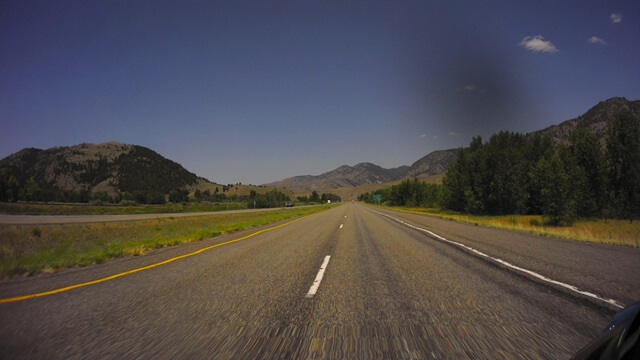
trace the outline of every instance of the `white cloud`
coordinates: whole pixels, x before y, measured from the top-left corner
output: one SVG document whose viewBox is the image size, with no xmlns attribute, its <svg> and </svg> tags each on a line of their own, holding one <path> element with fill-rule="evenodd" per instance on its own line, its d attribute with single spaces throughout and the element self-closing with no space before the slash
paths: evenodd
<svg viewBox="0 0 640 360">
<path fill-rule="evenodd" d="M 602 39 L 598 37 L 594 36 L 593 36 L 588 39 L 588 41 L 589 43 L 596 44 L 606 45 L 606 42 Z"/>
<path fill-rule="evenodd" d="M 439 136 L 435 135 L 434 134 L 433 139 L 437 139 L 438 137 Z"/>
<path fill-rule="evenodd" d="M 473 91 L 477 89 L 477 86 L 474 84 L 468 84 L 463 87 L 463 90 L 468 91 Z"/>
<path fill-rule="evenodd" d="M 421 134 L 419 137 L 424 139 L 425 138 L 428 136 L 425 134 Z"/>
<path fill-rule="evenodd" d="M 448 135 L 451 136 L 460 136 L 463 134 L 454 132 L 449 132 Z"/>
<path fill-rule="evenodd" d="M 622 17 L 621 13 L 613 13 L 610 15 L 610 19 L 611 19 L 613 23 L 621 23 L 622 21 Z"/>
<path fill-rule="evenodd" d="M 550 41 L 546 41 L 540 34 L 536 36 L 530 36 L 523 38 L 519 45 L 524 47 L 528 50 L 536 52 L 544 52 L 553 53 L 559 51 Z"/>
</svg>

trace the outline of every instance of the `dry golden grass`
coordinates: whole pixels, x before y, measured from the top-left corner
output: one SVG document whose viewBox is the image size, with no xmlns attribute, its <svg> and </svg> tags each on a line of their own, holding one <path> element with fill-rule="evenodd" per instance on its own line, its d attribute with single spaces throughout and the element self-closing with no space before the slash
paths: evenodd
<svg viewBox="0 0 640 360">
<path fill-rule="evenodd" d="M 455 221 L 463 222 L 481 226 L 522 231 L 542 236 L 563 238 L 590 242 L 612 244 L 633 247 L 640 247 L 640 221 L 593 219 L 581 219 L 575 222 L 573 226 L 568 227 L 550 226 L 544 225 L 543 217 L 538 215 L 479 216 L 461 214 L 434 209 L 411 208 L 389 207 L 398 211 L 422 214 Z"/>
<path fill-rule="evenodd" d="M 293 191 L 286 189 L 265 186 L 247 185 L 233 185 L 228 191 L 224 192 L 225 195 L 230 196 L 234 195 L 243 196 L 248 196 L 251 190 L 253 190 L 260 194 L 263 194 L 273 190 L 277 190 L 284 193 L 286 195 L 290 196 L 291 199 L 295 199 Z M 211 183 L 199 179 L 195 185 L 189 186 L 187 188 L 191 196 L 198 190 L 202 191 L 209 190 L 211 194 L 215 194 L 216 187 L 219 194 L 223 194 L 223 185 L 219 184 Z"/>
</svg>

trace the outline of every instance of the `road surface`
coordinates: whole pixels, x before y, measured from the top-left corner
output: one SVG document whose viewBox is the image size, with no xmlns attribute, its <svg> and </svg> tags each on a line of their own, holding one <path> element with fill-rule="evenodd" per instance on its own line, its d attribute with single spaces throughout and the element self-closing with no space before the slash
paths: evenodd
<svg viewBox="0 0 640 360">
<path fill-rule="evenodd" d="M 130 214 L 108 215 L 14 215 L 0 214 L 0 224 L 9 225 L 64 224 L 77 223 L 84 223 L 107 222 L 120 221 L 143 220 L 161 218 L 170 218 L 215 215 L 270 211 L 288 209 L 302 208 L 316 205 L 307 205 L 303 206 L 284 208 L 244 209 L 238 210 L 228 210 L 209 212 L 162 213 L 150 214 Z"/>
<path fill-rule="evenodd" d="M 285 358 L 439 359 L 448 358 L 567 358 L 599 334 L 619 306 L 640 299 L 640 250 L 537 237 L 514 232 L 476 227 L 417 215 L 388 211 L 349 203 L 252 236 L 256 229 L 154 252 L 146 256 L 121 259 L 93 267 L 0 282 L 0 299 L 42 292 L 118 274 L 206 248 L 204 252 L 107 281 L 32 299 L 0 304 L 0 353 L 5 358 L 168 358 L 220 358 L 224 359 Z M 577 292 L 593 293 L 597 298 Z"/>
</svg>

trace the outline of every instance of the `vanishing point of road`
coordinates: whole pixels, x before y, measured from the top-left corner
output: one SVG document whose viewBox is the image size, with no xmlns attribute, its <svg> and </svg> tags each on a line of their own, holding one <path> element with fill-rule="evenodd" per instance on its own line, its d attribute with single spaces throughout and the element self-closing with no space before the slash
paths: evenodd
<svg viewBox="0 0 640 360">
<path fill-rule="evenodd" d="M 0 353 L 3 358 L 109 358 L 225 359 L 292 358 L 432 359 L 467 358 L 567 358 L 596 337 L 618 308 L 640 299 L 640 250 L 628 248 L 541 237 L 510 231 L 485 228 L 356 204 L 345 204 L 318 214 L 182 246 L 162 249 L 144 256 L 118 259 L 101 265 L 26 278 L 16 278 L 0 281 Z M 47 295 L 26 299 L 19 298 L 29 294 Z"/>
</svg>

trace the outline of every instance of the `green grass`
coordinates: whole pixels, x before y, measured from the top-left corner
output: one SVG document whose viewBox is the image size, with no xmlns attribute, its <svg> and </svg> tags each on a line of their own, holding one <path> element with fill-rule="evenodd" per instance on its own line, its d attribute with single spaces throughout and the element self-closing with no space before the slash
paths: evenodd
<svg viewBox="0 0 640 360">
<path fill-rule="evenodd" d="M 295 217 L 320 212 L 331 207 L 325 205 L 316 207 L 235 214 L 221 214 L 180 218 L 168 218 L 120 222 L 111 222 L 80 224 L 48 225 L 0 225 L 0 278 L 15 275 L 30 275 L 42 272 L 51 272 L 76 266 L 85 266 L 101 263 L 114 258 L 141 255 L 154 249 L 199 241 L 228 233 L 268 224 Z"/>
<path fill-rule="evenodd" d="M 481 226 L 522 231 L 542 236 L 563 238 L 590 242 L 612 244 L 633 247 L 640 247 L 640 221 L 593 219 L 578 219 L 573 226 L 546 226 L 542 216 L 536 215 L 477 216 L 458 213 L 439 209 L 423 208 L 387 207 L 390 209 L 405 212 L 423 214 L 449 220 L 473 224 L 477 226 Z"/>
<path fill-rule="evenodd" d="M 208 212 L 216 211 L 246 209 L 245 204 L 240 202 L 222 202 L 224 203 L 182 204 L 148 205 L 120 206 L 122 205 L 99 205 L 77 204 L 52 204 L 30 203 L 0 203 L 0 214 L 23 215 L 100 215 L 123 214 L 144 214 L 167 213 Z"/>
</svg>

